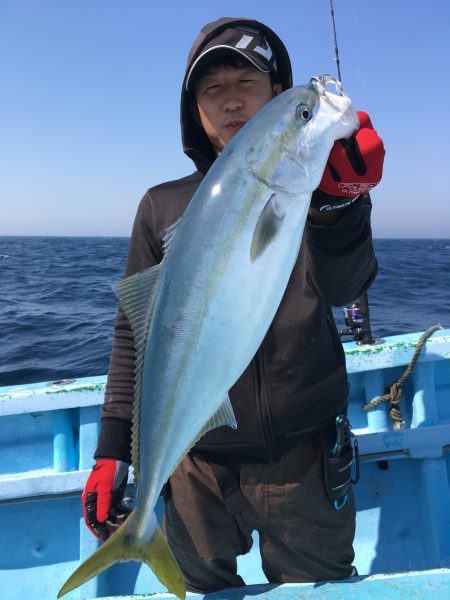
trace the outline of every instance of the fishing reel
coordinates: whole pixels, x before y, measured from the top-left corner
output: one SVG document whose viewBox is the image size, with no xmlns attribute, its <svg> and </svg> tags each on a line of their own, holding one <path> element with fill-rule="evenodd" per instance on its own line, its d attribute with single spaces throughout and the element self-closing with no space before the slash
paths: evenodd
<svg viewBox="0 0 450 600">
<path fill-rule="evenodd" d="M 339 330 L 339 335 L 344 336 L 348 335 L 352 336 L 355 342 L 360 345 L 372 344 L 376 343 L 372 336 L 369 315 L 367 296 L 366 294 L 356 301 L 355 301 L 350 305 L 343 308 L 344 317 L 346 328 L 347 329 Z"/>
</svg>

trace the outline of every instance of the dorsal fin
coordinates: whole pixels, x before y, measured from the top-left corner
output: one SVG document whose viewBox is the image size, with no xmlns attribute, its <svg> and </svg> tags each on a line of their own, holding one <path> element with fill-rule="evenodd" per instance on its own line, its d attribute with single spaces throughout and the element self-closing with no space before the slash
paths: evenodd
<svg viewBox="0 0 450 600">
<path fill-rule="evenodd" d="M 153 300 L 154 293 L 161 269 L 162 262 L 143 271 L 130 276 L 123 279 L 118 283 L 114 287 L 122 307 L 130 323 L 134 335 L 135 343 L 145 333 L 143 320 L 147 319 L 150 315 L 148 313 Z"/>
<path fill-rule="evenodd" d="M 135 483 L 137 483 L 139 475 L 139 428 L 141 408 L 142 379 L 144 370 L 145 349 L 147 345 L 147 341 L 153 309 L 158 291 L 162 266 L 164 261 L 164 257 L 161 263 L 143 271 L 127 277 L 114 286 L 123 309 L 130 323 L 133 334 L 136 353 L 133 413 L 131 431 L 131 458 L 133 466 Z M 175 237 L 181 217 L 168 227 L 163 238 L 163 251 L 166 256 Z"/>
<path fill-rule="evenodd" d="M 142 383 L 145 353 L 150 323 L 155 302 L 159 287 L 160 277 L 164 259 L 159 264 L 125 278 L 114 286 L 122 307 L 129 321 L 133 334 L 136 354 L 135 365 L 135 384 L 132 416 L 131 449 L 132 462 L 135 481 L 137 485 L 139 473 L 139 439 L 140 411 Z M 165 257 L 175 237 L 181 218 L 166 229 L 163 239 L 163 247 Z"/>
<path fill-rule="evenodd" d="M 135 365 L 135 385 L 132 418 L 131 451 L 135 482 L 137 483 L 139 472 L 139 431 L 141 395 L 143 371 L 145 351 L 149 329 L 149 325 L 159 284 L 159 278 L 162 267 L 162 263 L 128 277 L 124 279 L 114 286 L 122 307 L 129 321 L 133 334 L 136 354 Z"/>
<path fill-rule="evenodd" d="M 163 238 L 163 250 L 165 256 L 169 250 L 174 239 L 179 225 L 183 217 L 181 217 L 165 230 L 165 234 Z"/>
</svg>

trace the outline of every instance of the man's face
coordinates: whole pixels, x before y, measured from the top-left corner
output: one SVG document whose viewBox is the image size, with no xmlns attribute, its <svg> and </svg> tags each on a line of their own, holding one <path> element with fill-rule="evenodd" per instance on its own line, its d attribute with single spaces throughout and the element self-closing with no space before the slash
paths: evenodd
<svg viewBox="0 0 450 600">
<path fill-rule="evenodd" d="M 223 66 L 211 72 L 207 72 L 200 78 L 195 86 L 196 101 L 201 123 L 215 150 L 217 156 L 240 128 L 263 106 L 276 95 L 281 92 L 281 84 L 272 85 L 270 75 L 250 66 L 243 69 L 239 69 L 229 66 Z"/>
</svg>

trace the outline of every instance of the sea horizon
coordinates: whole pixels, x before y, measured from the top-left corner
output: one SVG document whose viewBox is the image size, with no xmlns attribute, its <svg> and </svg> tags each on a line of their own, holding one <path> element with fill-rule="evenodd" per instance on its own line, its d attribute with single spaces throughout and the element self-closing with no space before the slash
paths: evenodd
<svg viewBox="0 0 450 600">
<path fill-rule="evenodd" d="M 60 239 L 65 238 L 88 239 L 130 239 L 131 234 L 126 235 L 118 234 L 88 234 L 84 235 L 78 234 L 0 234 L 0 240 L 7 237 L 8 239 L 15 238 L 55 238 Z M 399 241 L 403 240 L 407 241 L 416 240 L 450 240 L 450 235 L 448 236 L 419 237 L 417 236 L 406 237 L 378 236 L 373 236 L 373 240 L 394 240 Z"/>
</svg>

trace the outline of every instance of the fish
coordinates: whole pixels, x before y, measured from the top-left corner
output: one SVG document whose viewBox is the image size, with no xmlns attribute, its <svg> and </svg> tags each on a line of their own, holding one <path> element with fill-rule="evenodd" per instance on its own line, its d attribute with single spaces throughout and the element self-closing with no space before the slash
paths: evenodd
<svg viewBox="0 0 450 600">
<path fill-rule="evenodd" d="M 156 519 L 154 509 L 162 487 L 192 446 L 209 430 L 225 425 L 237 427 L 228 392 L 249 364 L 263 340 L 280 304 L 298 256 L 312 192 L 319 186 L 334 140 L 350 137 L 359 127 L 358 115 L 349 97 L 345 95 L 339 82 L 328 76 L 317 76 L 305 84 L 284 91 L 259 110 L 226 145 L 205 176 L 181 218 L 166 230 L 163 242 L 164 255 L 160 264 L 125 278 L 116 285 L 116 292 L 133 331 L 136 350 L 136 376 L 132 430 L 132 457 L 137 494 L 136 506 L 123 525 L 72 574 L 60 590 L 58 599 L 116 562 L 134 560 L 147 563 L 166 588 L 182 600 L 186 593 L 181 572 Z M 328 90 L 334 85 L 336 94 Z"/>
</svg>

